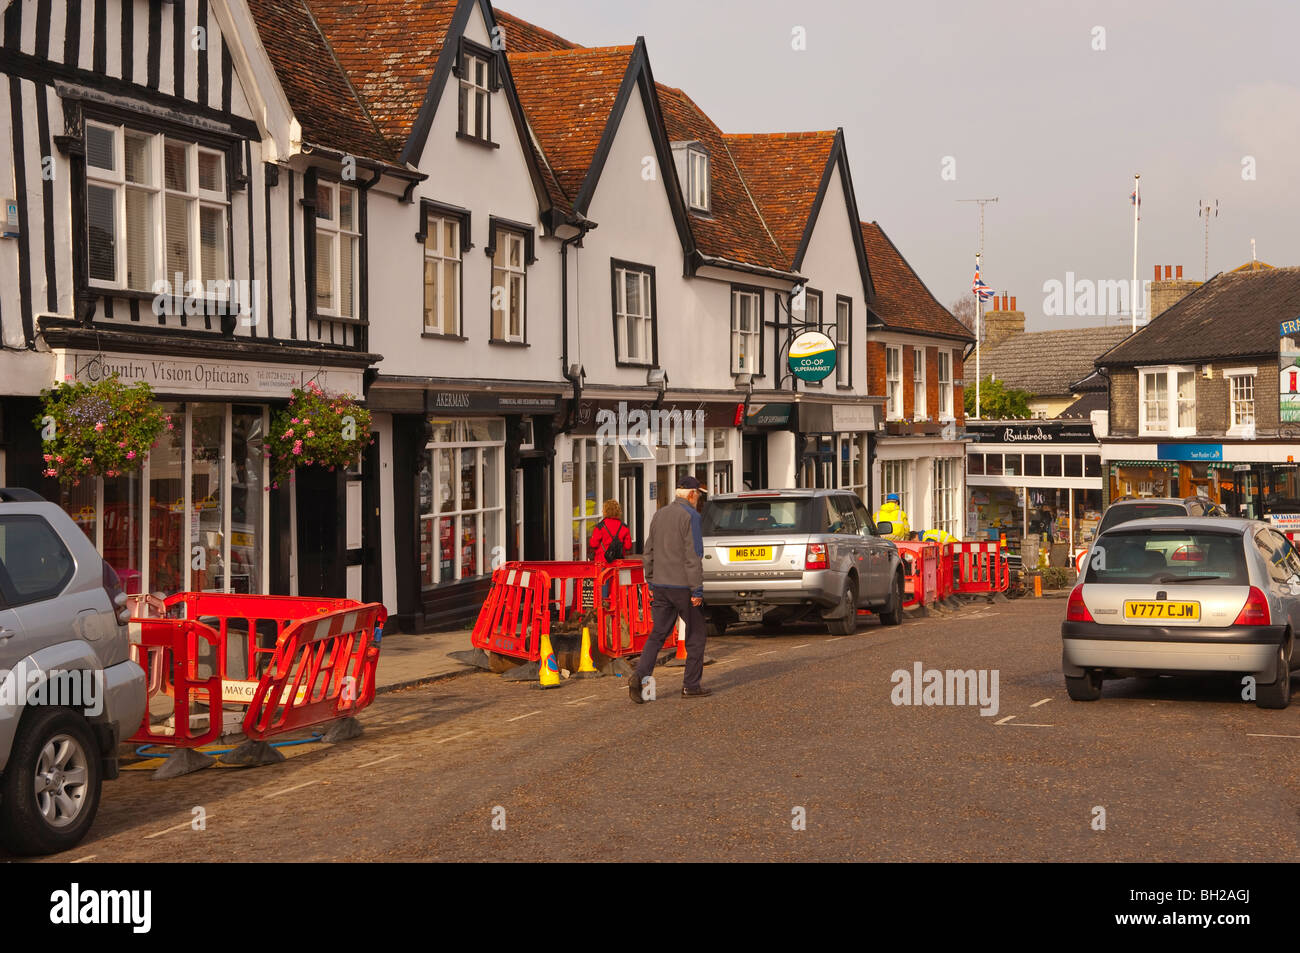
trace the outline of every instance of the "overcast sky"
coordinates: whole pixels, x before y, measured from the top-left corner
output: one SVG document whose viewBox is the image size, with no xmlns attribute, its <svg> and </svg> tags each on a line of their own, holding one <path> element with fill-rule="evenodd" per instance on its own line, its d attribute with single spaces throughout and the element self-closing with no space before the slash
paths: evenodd
<svg viewBox="0 0 1300 953">
<path fill-rule="evenodd" d="M 1249 262 L 1254 237 L 1260 259 L 1275 265 L 1300 265 L 1300 67 L 1297 63 L 1300 5 L 1292 0 L 1124 0 L 849 3 L 826 0 L 649 0 L 635 3 L 598 0 L 508 0 L 501 7 L 586 46 L 624 44 L 644 35 L 657 80 L 686 90 L 726 133 L 844 128 L 862 217 L 877 220 L 944 305 L 968 292 L 978 243 L 978 206 L 957 199 L 998 196 L 986 212 L 983 274 L 993 289 L 1016 295 L 1031 330 L 1102 323 L 1104 319 L 1043 315 L 1046 281 L 1129 279 L 1132 267 L 1132 184 L 1135 171 L 1143 175 L 1138 278 L 1150 278 L 1153 264 L 1183 264 L 1187 277 L 1203 277 L 1204 232 L 1197 201 L 1219 199 L 1219 215 L 1210 225 L 1209 274 Z M 795 27 L 805 29 L 806 50 L 791 48 Z M 947 156 L 954 159 L 955 182 L 941 177 Z M 1253 180 L 1242 179 L 1245 159 L 1253 156 Z"/>
</svg>

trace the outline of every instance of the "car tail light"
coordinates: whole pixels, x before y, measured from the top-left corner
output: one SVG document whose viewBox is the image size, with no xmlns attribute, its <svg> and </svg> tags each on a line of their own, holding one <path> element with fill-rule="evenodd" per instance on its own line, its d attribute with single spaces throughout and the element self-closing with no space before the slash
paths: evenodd
<svg viewBox="0 0 1300 953">
<path fill-rule="evenodd" d="M 1067 606 L 1066 621 L 1077 622 L 1095 622 L 1084 601 L 1082 593 L 1083 585 L 1079 584 L 1073 589 L 1069 597 Z"/>
<path fill-rule="evenodd" d="M 103 569 L 102 576 L 102 585 L 109 597 L 119 624 L 125 625 L 130 620 L 130 610 L 126 593 L 122 588 L 119 576 L 106 560 L 102 560 Z"/>
<path fill-rule="evenodd" d="M 1203 560 L 1204 556 L 1203 550 L 1198 546 L 1194 544 L 1180 546 L 1175 550 L 1169 561 L 1193 561 L 1198 562 Z"/>
<path fill-rule="evenodd" d="M 809 570 L 822 569 L 826 569 L 828 564 L 827 557 L 827 548 L 825 544 L 808 544 L 806 554 L 805 569 Z"/>
<path fill-rule="evenodd" d="M 1271 615 L 1267 598 L 1263 592 L 1257 587 L 1251 587 L 1244 606 L 1232 625 L 1243 625 L 1266 626 L 1271 624 Z"/>
</svg>

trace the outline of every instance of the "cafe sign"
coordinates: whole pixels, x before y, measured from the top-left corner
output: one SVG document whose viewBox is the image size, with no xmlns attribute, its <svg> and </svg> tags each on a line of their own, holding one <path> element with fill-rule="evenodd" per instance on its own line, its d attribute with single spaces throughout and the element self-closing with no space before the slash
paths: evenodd
<svg viewBox="0 0 1300 953">
<path fill-rule="evenodd" d="M 833 372 L 836 364 L 836 348 L 834 342 L 825 334 L 815 331 L 808 331 L 800 334 L 791 342 L 788 360 L 789 369 L 800 380 L 815 382 L 823 380 Z"/>
</svg>

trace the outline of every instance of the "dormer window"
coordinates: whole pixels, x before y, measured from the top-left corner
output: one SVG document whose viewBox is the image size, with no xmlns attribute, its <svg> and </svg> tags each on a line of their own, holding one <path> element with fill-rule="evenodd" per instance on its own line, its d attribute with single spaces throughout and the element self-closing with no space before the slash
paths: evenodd
<svg viewBox="0 0 1300 953">
<path fill-rule="evenodd" d="M 688 207 L 693 212 L 709 213 L 711 209 L 710 196 L 710 156 L 703 144 L 697 141 L 672 143 L 672 148 L 679 178 L 684 191 Z"/>
<path fill-rule="evenodd" d="M 491 94 L 498 86 L 493 51 L 463 39 L 456 72 L 459 80 L 459 137 L 483 143 L 491 143 Z"/>
</svg>

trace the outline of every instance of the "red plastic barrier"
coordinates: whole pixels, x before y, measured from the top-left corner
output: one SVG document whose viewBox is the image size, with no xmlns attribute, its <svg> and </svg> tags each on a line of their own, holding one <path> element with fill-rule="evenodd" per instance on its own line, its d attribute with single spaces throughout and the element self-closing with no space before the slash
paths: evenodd
<svg viewBox="0 0 1300 953">
<path fill-rule="evenodd" d="M 896 542 L 903 561 L 904 574 L 904 607 L 908 607 L 933 603 L 938 597 L 939 581 L 940 547 L 934 542 L 914 542 Z"/>
<path fill-rule="evenodd" d="M 936 597 L 941 600 L 949 598 L 954 592 L 957 582 L 955 578 L 955 562 L 951 544 L 944 544 L 939 547 Z"/>
<path fill-rule="evenodd" d="M 1006 591 L 1010 584 L 1010 571 L 1006 558 L 1002 553 L 998 542 L 959 542 L 949 544 L 957 563 L 958 583 L 955 591 L 965 593 L 989 593 Z"/>
<path fill-rule="evenodd" d="M 611 657 L 639 654 L 651 629 L 650 594 L 640 561 L 621 560 L 613 562 L 549 561 L 510 562 L 493 572 L 493 585 L 472 630 L 471 644 L 480 649 L 527 661 L 540 661 L 540 635 L 551 634 L 553 626 L 594 611 L 595 621 L 595 648 Z M 609 596 L 601 596 L 606 582 L 610 586 Z M 675 635 L 666 645 L 675 646 Z"/>
<path fill-rule="evenodd" d="M 259 683 L 243 722 L 244 734 L 260 742 L 272 736 L 355 714 L 373 702 L 376 686 L 375 675 L 379 654 L 378 637 L 387 618 L 382 605 L 370 604 L 352 608 L 345 608 L 295 622 L 281 634 L 269 670 Z"/>
<path fill-rule="evenodd" d="M 147 703 L 139 731 L 128 740 L 134 742 L 158 743 L 180 747 L 197 747 L 215 740 L 223 729 L 221 677 L 216 665 L 219 639 L 217 633 L 207 626 L 192 620 L 160 619 L 144 619 L 130 621 L 132 658 L 149 673 L 148 698 L 152 699 L 164 688 L 174 697 L 173 726 L 170 730 L 155 729 Z M 190 715 L 201 713 L 205 708 L 208 719 L 207 727 L 200 733 L 194 732 Z M 199 642 L 208 643 L 207 662 L 200 661 Z M 200 664 L 211 665 L 211 670 L 207 677 L 199 677 Z"/>
</svg>

